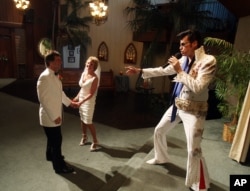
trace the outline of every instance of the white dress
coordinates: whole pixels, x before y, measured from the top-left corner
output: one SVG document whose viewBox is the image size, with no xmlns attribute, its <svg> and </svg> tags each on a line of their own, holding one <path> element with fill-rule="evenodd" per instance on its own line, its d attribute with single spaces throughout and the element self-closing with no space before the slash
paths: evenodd
<svg viewBox="0 0 250 191">
<path fill-rule="evenodd" d="M 81 105 L 79 108 L 79 110 L 81 121 L 82 121 L 86 124 L 92 124 L 92 122 L 95 106 L 97 91 L 96 91 L 94 95 L 89 99 L 82 104 Z M 95 77 L 91 78 L 86 80 L 87 81 L 82 81 L 82 78 L 80 79 L 79 84 L 81 88 L 80 90 L 79 97 L 79 101 L 82 101 L 89 93 L 93 82 L 95 78 Z"/>
</svg>

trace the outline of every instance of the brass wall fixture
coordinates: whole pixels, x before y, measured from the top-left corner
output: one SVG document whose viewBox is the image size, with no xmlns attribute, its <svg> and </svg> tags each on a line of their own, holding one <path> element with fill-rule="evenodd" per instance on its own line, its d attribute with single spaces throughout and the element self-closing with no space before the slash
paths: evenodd
<svg viewBox="0 0 250 191">
<path fill-rule="evenodd" d="M 47 54 L 48 52 L 52 50 L 52 43 L 51 39 L 46 38 L 42 38 L 38 43 L 38 52 L 40 56 L 44 58 Z"/>
</svg>

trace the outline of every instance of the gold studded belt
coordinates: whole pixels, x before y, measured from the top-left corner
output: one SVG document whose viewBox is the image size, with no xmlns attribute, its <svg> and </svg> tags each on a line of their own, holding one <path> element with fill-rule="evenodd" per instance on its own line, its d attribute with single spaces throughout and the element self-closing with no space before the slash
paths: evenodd
<svg viewBox="0 0 250 191">
<path fill-rule="evenodd" d="M 192 113 L 196 115 L 199 115 L 206 116 L 208 108 L 208 103 L 204 101 L 194 101 L 181 99 L 177 97 L 175 99 L 175 104 L 178 109 L 181 110 Z"/>
</svg>

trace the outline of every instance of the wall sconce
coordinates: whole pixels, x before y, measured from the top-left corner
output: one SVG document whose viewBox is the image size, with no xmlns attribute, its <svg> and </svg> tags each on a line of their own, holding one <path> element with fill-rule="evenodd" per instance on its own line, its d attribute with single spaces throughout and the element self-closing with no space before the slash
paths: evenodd
<svg viewBox="0 0 250 191">
<path fill-rule="evenodd" d="M 24 10 L 28 8 L 30 4 L 30 1 L 28 0 L 14 0 L 14 1 L 16 4 L 16 8 L 19 9 L 23 9 Z"/>
<path fill-rule="evenodd" d="M 108 61 L 108 48 L 105 42 L 103 42 L 99 45 L 98 50 L 98 59 L 102 61 Z"/>
<path fill-rule="evenodd" d="M 136 64 L 137 54 L 136 48 L 135 48 L 134 44 L 130 43 L 125 50 L 124 55 L 124 63 L 129 64 Z"/>
<path fill-rule="evenodd" d="M 90 11 L 91 16 L 93 16 L 93 20 L 96 25 L 99 25 L 105 23 L 107 19 L 107 13 L 108 7 L 109 6 L 105 5 L 105 1 L 101 0 L 96 0 L 91 3 L 89 3 Z"/>
</svg>

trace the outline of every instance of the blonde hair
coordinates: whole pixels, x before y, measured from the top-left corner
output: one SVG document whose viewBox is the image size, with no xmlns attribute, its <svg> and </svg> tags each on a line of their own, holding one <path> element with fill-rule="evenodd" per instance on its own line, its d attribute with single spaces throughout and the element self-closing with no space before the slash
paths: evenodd
<svg viewBox="0 0 250 191">
<path fill-rule="evenodd" d="M 87 59 L 86 63 L 89 62 L 93 62 L 94 64 L 94 69 L 95 71 L 98 67 L 99 63 L 99 59 L 97 57 L 91 56 Z"/>
</svg>

